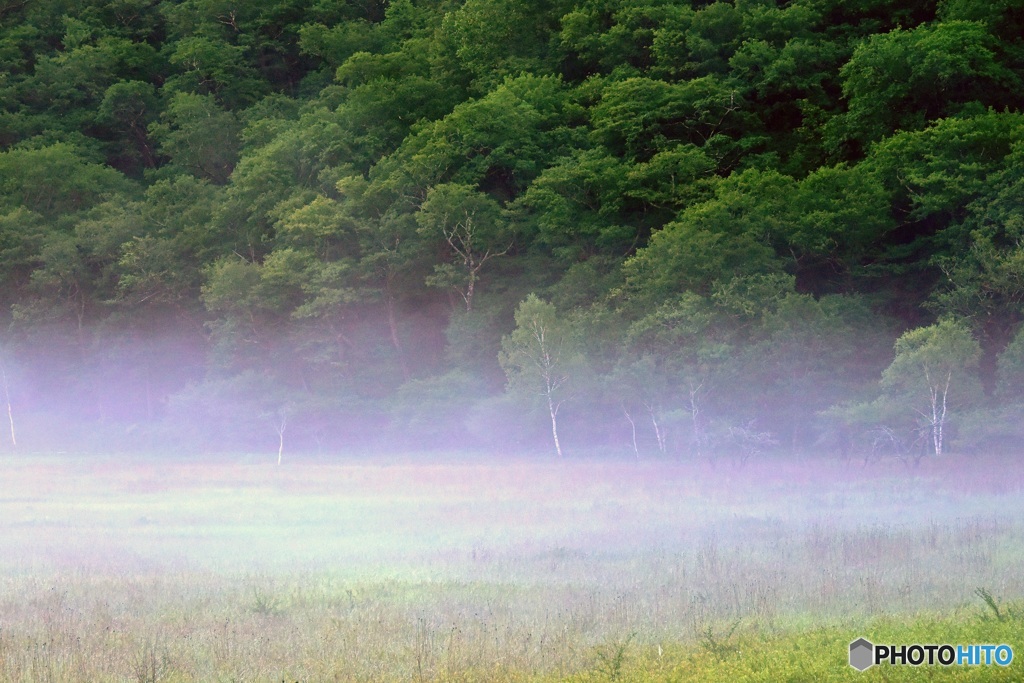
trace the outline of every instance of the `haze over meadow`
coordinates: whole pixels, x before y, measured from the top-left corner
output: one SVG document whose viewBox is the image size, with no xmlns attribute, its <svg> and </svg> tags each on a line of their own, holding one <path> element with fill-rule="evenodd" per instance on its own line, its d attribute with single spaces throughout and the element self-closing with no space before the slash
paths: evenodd
<svg viewBox="0 0 1024 683">
<path fill-rule="evenodd" d="M 849 641 L 1008 643 L 1024 654 L 1021 570 L 1024 394 L 1024 7 L 1019 0 L 733 0 L 37 0 L 0 3 L 0 681 L 773 681 L 909 680 L 917 670 L 886 666 L 861 675 L 846 664 Z M 929 670 L 951 681 L 1020 677 L 1014 667 Z"/>
</svg>

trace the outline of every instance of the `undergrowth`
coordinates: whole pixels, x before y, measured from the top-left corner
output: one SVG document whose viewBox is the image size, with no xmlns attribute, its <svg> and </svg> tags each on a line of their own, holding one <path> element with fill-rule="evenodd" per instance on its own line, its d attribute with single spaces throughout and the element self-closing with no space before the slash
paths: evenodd
<svg viewBox="0 0 1024 683">
<path fill-rule="evenodd" d="M 573 683 L 594 683 L 611 680 L 627 683 L 731 683 L 821 682 L 825 683 L 886 681 L 891 682 L 926 680 L 957 681 L 1022 681 L 1024 676 L 1024 612 L 1019 604 L 1000 604 L 988 590 L 982 589 L 977 592 L 985 604 L 985 611 L 969 610 L 950 616 L 919 615 L 914 617 L 878 619 L 859 629 L 847 627 L 824 627 L 773 633 L 731 625 L 718 632 L 707 626 L 696 643 L 649 646 L 618 654 L 624 666 L 617 668 L 615 678 L 609 677 L 606 659 L 600 655 L 591 669 L 561 680 Z M 1008 644 L 1014 649 L 1015 659 L 1009 666 L 902 666 L 878 665 L 860 673 L 848 665 L 848 644 L 862 636 L 875 643 L 896 644 Z"/>
</svg>

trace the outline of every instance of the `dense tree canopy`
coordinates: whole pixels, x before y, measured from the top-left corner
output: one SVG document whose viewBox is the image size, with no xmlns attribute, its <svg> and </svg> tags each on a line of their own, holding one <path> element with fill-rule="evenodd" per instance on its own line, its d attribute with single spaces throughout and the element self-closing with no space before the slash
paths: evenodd
<svg viewBox="0 0 1024 683">
<path fill-rule="evenodd" d="M 1021 437 L 1024 294 L 1024 5 L 1018 0 L 862 0 L 699 0 L 454 0 L 81 0 L 0 2 L 0 345 L 12 378 L 7 387 L 21 447 L 286 448 L 329 449 L 358 445 L 541 448 L 553 437 L 560 453 L 602 446 L 639 456 L 861 449 L 907 453 L 926 431 L 932 452 L 1014 446 Z M 545 367 L 538 324 L 573 356 Z"/>
</svg>

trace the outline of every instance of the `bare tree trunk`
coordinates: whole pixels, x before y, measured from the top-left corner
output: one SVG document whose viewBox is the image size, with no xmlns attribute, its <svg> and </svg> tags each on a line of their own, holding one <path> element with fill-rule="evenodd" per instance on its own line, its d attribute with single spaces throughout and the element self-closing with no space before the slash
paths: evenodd
<svg viewBox="0 0 1024 683">
<path fill-rule="evenodd" d="M 510 250 L 511 244 L 500 252 L 492 252 L 489 248 L 481 254 L 476 251 L 475 241 L 477 236 L 477 227 L 474 220 L 474 214 L 466 213 L 463 221 L 458 221 L 450 228 L 442 228 L 442 232 L 451 249 L 461 258 L 462 264 L 466 271 L 466 282 L 465 289 L 458 291 L 465 303 L 467 313 L 472 312 L 475 287 L 479 272 L 490 258 L 503 256 Z"/>
<path fill-rule="evenodd" d="M 951 370 L 947 375 L 947 379 L 944 387 L 941 393 L 941 410 L 937 411 L 935 391 L 933 394 L 933 413 L 934 425 L 933 430 L 936 456 L 941 456 L 943 450 L 944 428 L 947 412 L 947 400 L 949 387 L 951 380 Z"/>
<path fill-rule="evenodd" d="M 694 442 L 696 450 L 696 455 L 699 459 L 703 455 L 702 450 L 703 435 L 701 427 L 699 414 L 700 412 L 698 394 L 703 386 L 703 382 L 695 386 L 692 382 L 689 385 L 689 408 L 691 415 Z"/>
<path fill-rule="evenodd" d="M 559 440 L 557 429 L 557 415 L 560 404 L 558 405 L 554 404 L 550 391 L 547 396 L 547 400 L 552 427 L 552 433 L 557 455 L 561 458 L 563 455 Z"/>
<path fill-rule="evenodd" d="M 479 268 L 479 266 L 473 267 L 471 261 L 470 265 L 471 267 L 468 278 L 466 291 L 464 295 L 464 298 L 466 306 L 466 312 L 469 313 L 473 310 L 472 305 L 475 290 L 476 272 Z"/>
<path fill-rule="evenodd" d="M 623 402 L 621 407 L 625 416 L 631 427 L 632 444 L 636 460 L 639 460 L 639 453 L 636 434 L 636 424 L 630 413 Z"/>
<path fill-rule="evenodd" d="M 10 428 L 10 436 L 13 450 L 17 448 L 15 429 L 12 406 L 9 390 L 9 387 L 5 364 L 2 357 L 0 357 L 0 376 L 2 376 L 4 394 L 6 401 L 7 411 Z"/>
<path fill-rule="evenodd" d="M 277 464 L 280 465 L 282 461 L 284 442 L 284 435 L 287 424 L 287 416 L 281 416 L 276 429 L 279 437 L 279 446 Z"/>
<path fill-rule="evenodd" d="M 543 388 L 539 393 L 544 396 L 548 406 L 551 423 L 553 440 L 557 454 L 560 458 L 563 454 L 560 444 L 557 428 L 557 414 L 564 400 L 555 401 L 554 395 L 568 378 L 558 371 L 557 351 L 554 359 L 547 338 L 547 331 L 545 326 L 534 320 L 532 326 L 532 335 L 537 344 L 536 348 L 538 353 L 532 360 L 539 370 L 540 376 L 544 383 Z"/>
<path fill-rule="evenodd" d="M 652 423 L 656 438 L 658 448 L 660 453 L 664 454 L 666 451 L 666 436 L 662 430 L 657 418 L 657 412 L 654 402 L 646 402 L 645 400 L 644 405 L 647 410 Z"/>
</svg>

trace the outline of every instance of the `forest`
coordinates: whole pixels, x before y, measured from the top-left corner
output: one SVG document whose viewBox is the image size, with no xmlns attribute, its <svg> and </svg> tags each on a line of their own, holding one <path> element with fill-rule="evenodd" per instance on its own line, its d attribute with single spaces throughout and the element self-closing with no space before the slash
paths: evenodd
<svg viewBox="0 0 1024 683">
<path fill-rule="evenodd" d="M 753 459 L 775 452 L 907 459 L 1018 449 L 1024 434 L 1024 6 L 1022 0 L 261 0 L 0 0 L 0 363 L 5 401 L 4 449 L 252 451 L 281 454 L 383 449 L 616 454 L 629 458 Z"/>
</svg>

